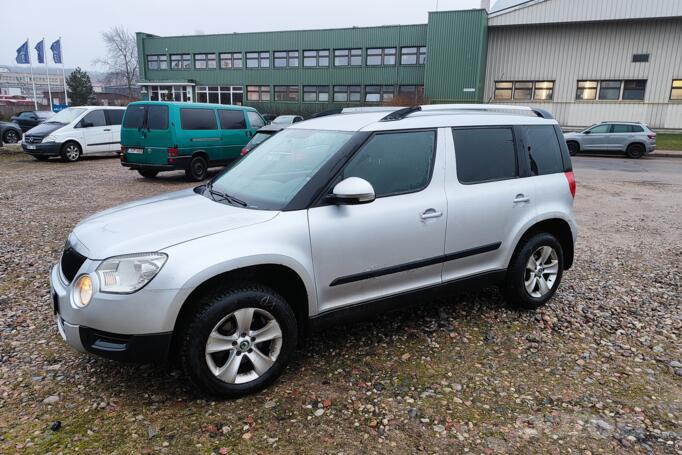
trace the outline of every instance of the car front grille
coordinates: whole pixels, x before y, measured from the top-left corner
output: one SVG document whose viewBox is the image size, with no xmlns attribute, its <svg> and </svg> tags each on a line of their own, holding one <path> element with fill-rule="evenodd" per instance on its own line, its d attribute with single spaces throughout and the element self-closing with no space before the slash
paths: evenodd
<svg viewBox="0 0 682 455">
<path fill-rule="evenodd" d="M 27 143 L 32 144 L 37 144 L 42 142 L 43 138 L 42 136 L 29 135 L 25 135 L 23 140 Z"/>
<path fill-rule="evenodd" d="M 79 253 L 72 247 L 68 244 L 62 255 L 61 260 L 61 269 L 64 276 L 70 283 L 73 280 L 76 274 L 87 258 Z"/>
</svg>

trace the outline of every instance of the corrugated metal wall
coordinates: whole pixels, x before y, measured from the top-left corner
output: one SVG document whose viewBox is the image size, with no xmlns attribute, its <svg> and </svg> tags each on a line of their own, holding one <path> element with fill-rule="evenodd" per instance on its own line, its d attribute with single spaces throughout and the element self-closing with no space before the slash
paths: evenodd
<svg viewBox="0 0 682 455">
<path fill-rule="evenodd" d="M 489 22 L 491 26 L 550 23 L 580 22 L 610 20 L 624 20 L 642 18 L 660 18 L 682 16 L 682 1 L 678 0 L 538 0 L 517 7 L 491 14 Z"/>
<path fill-rule="evenodd" d="M 682 128 L 682 103 L 669 101 L 672 80 L 682 78 L 682 19 L 632 21 L 489 28 L 485 99 L 493 101 L 494 81 L 555 80 L 553 101 L 549 102 L 534 102 L 533 104 L 551 111 L 564 126 L 583 126 L 606 120 L 642 121 L 659 128 Z M 577 80 L 647 79 L 644 102 L 602 101 L 576 101 Z M 650 53 L 649 63 L 631 63 L 634 53 Z"/>
</svg>

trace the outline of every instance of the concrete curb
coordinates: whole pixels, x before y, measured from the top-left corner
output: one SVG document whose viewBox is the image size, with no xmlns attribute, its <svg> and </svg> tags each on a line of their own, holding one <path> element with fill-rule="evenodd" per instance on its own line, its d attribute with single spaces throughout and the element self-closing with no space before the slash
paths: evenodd
<svg viewBox="0 0 682 455">
<path fill-rule="evenodd" d="M 655 158 L 657 157 L 678 158 L 682 158 L 682 151 L 671 151 L 661 150 L 657 150 L 646 156 Z"/>
</svg>

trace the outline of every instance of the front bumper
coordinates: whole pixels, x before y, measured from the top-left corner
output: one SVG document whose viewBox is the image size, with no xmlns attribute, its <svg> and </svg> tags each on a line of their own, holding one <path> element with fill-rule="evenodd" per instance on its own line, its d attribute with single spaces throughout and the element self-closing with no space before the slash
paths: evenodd
<svg viewBox="0 0 682 455">
<path fill-rule="evenodd" d="M 28 144 L 23 141 L 22 140 L 21 145 L 24 152 L 33 156 L 59 156 L 61 152 L 61 148 L 62 144 L 54 142 L 48 143 Z"/>
</svg>

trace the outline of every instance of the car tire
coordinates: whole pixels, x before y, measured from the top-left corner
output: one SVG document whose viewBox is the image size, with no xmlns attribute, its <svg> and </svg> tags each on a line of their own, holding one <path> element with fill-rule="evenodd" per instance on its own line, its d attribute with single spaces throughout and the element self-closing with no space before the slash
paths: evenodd
<svg viewBox="0 0 682 455">
<path fill-rule="evenodd" d="M 151 179 L 156 177 L 158 175 L 159 171 L 151 170 L 138 169 L 138 172 L 142 177 Z"/>
<path fill-rule="evenodd" d="M 563 272 L 563 252 L 560 242 L 552 235 L 548 233 L 537 233 L 524 240 L 517 248 L 508 268 L 503 290 L 507 301 L 513 307 L 524 309 L 536 309 L 544 305 L 554 295 L 560 284 Z"/>
<path fill-rule="evenodd" d="M 82 150 L 80 146 L 77 142 L 73 141 L 69 141 L 64 144 L 61 149 L 61 156 L 63 161 L 68 162 L 75 162 L 79 160 L 82 154 Z"/>
<path fill-rule="evenodd" d="M 644 155 L 645 151 L 644 146 L 640 144 L 632 144 L 627 147 L 626 153 L 628 157 L 634 159 L 638 159 L 642 157 Z"/>
<path fill-rule="evenodd" d="M 262 390 L 280 376 L 297 344 L 298 327 L 294 313 L 283 297 L 270 288 L 256 283 L 236 283 L 200 300 L 197 309 L 184 325 L 180 339 L 180 364 L 185 374 L 196 387 L 207 395 L 225 398 L 236 398 Z M 267 339 L 259 341 L 258 334 Z"/>
<path fill-rule="evenodd" d="M 18 143 L 21 139 L 21 134 L 14 130 L 10 129 L 4 133 L 3 138 L 2 138 L 4 143 L 11 144 Z"/>
<path fill-rule="evenodd" d="M 568 143 L 567 141 L 567 145 L 569 152 L 570 155 L 573 156 L 577 155 L 580 151 L 580 146 L 577 142 L 573 141 L 569 141 Z"/>
<path fill-rule="evenodd" d="M 48 156 L 40 155 L 33 155 L 33 158 L 37 160 L 38 161 L 46 161 L 50 158 Z"/>
<path fill-rule="evenodd" d="M 186 177 L 188 180 L 197 182 L 205 179 L 207 175 L 208 169 L 208 164 L 205 158 L 201 156 L 194 156 L 191 160 L 188 166 L 185 170 Z"/>
</svg>

